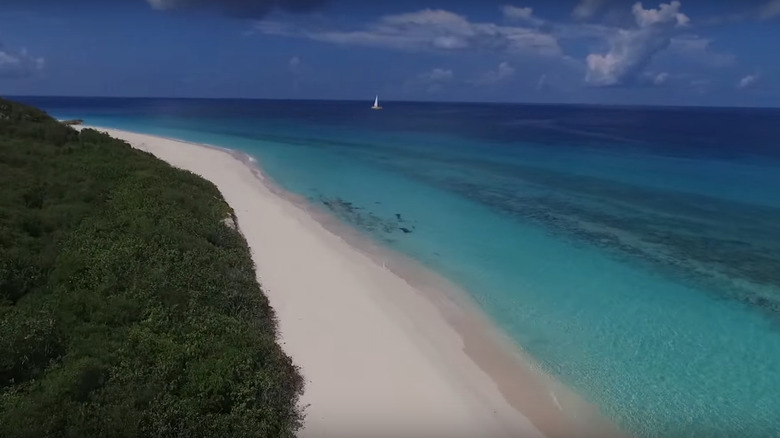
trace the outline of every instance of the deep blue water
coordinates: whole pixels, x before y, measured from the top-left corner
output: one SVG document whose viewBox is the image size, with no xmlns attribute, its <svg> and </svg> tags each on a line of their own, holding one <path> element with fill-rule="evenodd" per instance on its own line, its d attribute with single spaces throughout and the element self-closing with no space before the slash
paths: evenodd
<svg viewBox="0 0 780 438">
<path fill-rule="evenodd" d="M 90 124 L 168 136 L 242 150 L 258 158 L 264 170 L 284 188 L 300 194 L 380 242 L 406 254 L 462 285 L 500 326 L 552 374 L 596 404 L 619 425 L 641 437 L 680 437 L 780 436 L 780 109 L 656 108 L 385 102 L 383 111 L 370 111 L 370 102 L 58 98 L 20 98 L 62 118 L 83 118 Z"/>
</svg>

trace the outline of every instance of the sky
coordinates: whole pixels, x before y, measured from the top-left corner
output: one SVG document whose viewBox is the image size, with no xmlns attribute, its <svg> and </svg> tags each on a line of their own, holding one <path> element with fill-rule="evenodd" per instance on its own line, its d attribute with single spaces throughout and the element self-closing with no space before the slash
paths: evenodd
<svg viewBox="0 0 780 438">
<path fill-rule="evenodd" d="M 583 0 L 113 0 L 2 0 L 0 7 L 0 95 L 314 99 L 373 99 L 377 93 L 385 103 L 395 100 L 644 105 L 763 106 L 780 107 L 780 0 L 671 0 L 663 1 Z"/>
</svg>

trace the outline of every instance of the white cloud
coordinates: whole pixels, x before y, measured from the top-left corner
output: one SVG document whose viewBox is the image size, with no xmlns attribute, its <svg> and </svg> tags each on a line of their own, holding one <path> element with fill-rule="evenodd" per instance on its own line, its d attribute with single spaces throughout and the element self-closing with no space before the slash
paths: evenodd
<svg viewBox="0 0 780 438">
<path fill-rule="evenodd" d="M 516 69 L 507 62 L 501 62 L 496 70 L 492 70 L 485 73 L 480 78 L 475 81 L 475 84 L 480 85 L 490 85 L 498 83 L 503 81 L 511 77 L 515 74 Z"/>
<path fill-rule="evenodd" d="M 634 81 L 649 63 L 655 55 L 668 47 L 677 29 L 686 26 L 690 19 L 679 11 L 681 3 L 675 0 L 668 4 L 662 4 L 656 9 L 644 9 L 640 2 L 635 3 L 632 10 L 637 26 L 631 29 L 619 29 L 615 35 L 610 39 L 610 50 L 606 54 L 591 53 L 586 58 L 587 69 L 586 74 L 586 83 L 597 86 L 605 86 L 622 85 Z"/>
<path fill-rule="evenodd" d="M 500 9 L 506 22 L 500 23 L 472 21 L 465 16 L 443 9 L 424 9 L 419 11 L 382 16 L 372 21 L 345 28 L 330 26 L 325 23 L 284 21 L 262 20 L 253 23 L 255 33 L 306 39 L 346 46 L 357 46 L 415 52 L 462 53 L 486 52 L 501 56 L 508 61 L 516 62 L 516 55 L 542 55 L 555 62 L 562 62 L 570 68 L 585 70 L 585 83 L 596 86 L 663 83 L 680 75 L 668 69 L 669 76 L 659 78 L 644 72 L 661 51 L 676 57 L 672 59 L 660 59 L 665 64 L 684 65 L 691 62 L 708 66 L 723 66 L 734 62 L 733 55 L 714 52 L 711 47 L 711 40 L 691 34 L 690 19 L 682 10 L 680 1 L 675 0 L 646 8 L 638 1 L 624 11 L 632 14 L 635 23 L 625 28 L 595 23 L 551 22 L 535 16 L 533 8 L 505 5 Z M 559 41 L 572 42 L 606 48 L 576 60 L 564 54 Z M 592 8 L 603 6 L 605 0 L 598 2 L 582 2 Z M 497 76 L 500 70 L 481 79 L 484 84 Z M 475 84 L 481 80 L 475 79 L 461 82 Z"/>
<path fill-rule="evenodd" d="M 775 18 L 780 17 L 780 0 L 771 0 L 765 4 L 762 8 L 760 12 L 760 18 L 765 19 L 771 19 Z"/>
<path fill-rule="evenodd" d="M 502 12 L 505 18 L 509 19 L 518 20 L 530 20 L 533 16 L 533 8 L 529 7 L 519 7 L 508 5 L 502 7 Z"/>
<path fill-rule="evenodd" d="M 573 10 L 572 15 L 575 19 L 584 20 L 592 17 L 608 0 L 581 0 Z"/>
<path fill-rule="evenodd" d="M 541 26 L 545 24 L 545 20 L 541 19 L 533 14 L 533 7 L 518 7 L 510 5 L 505 5 L 500 9 L 505 20 L 517 22 L 522 22 L 537 27 Z"/>
<path fill-rule="evenodd" d="M 641 27 L 646 27 L 654 25 L 675 22 L 677 26 L 683 26 L 688 24 L 689 18 L 684 14 L 679 12 L 681 3 L 675 0 L 668 4 L 661 3 L 657 9 L 644 9 L 640 1 L 635 3 L 632 8 L 632 13 L 634 14 L 637 24 Z"/>
<path fill-rule="evenodd" d="M 421 91 L 432 94 L 442 91 L 446 85 L 454 82 L 455 75 L 453 70 L 444 68 L 434 68 L 429 71 L 424 72 L 406 81 L 404 85 L 406 92 L 411 93 L 417 93 Z"/>
<path fill-rule="evenodd" d="M 435 68 L 428 72 L 424 73 L 420 75 L 420 78 L 424 79 L 424 80 L 433 82 L 451 80 L 454 76 L 453 71 L 449 69 Z"/>
<path fill-rule="evenodd" d="M 754 74 L 755 75 L 747 75 L 743 77 L 738 81 L 737 86 L 738 89 L 743 89 L 748 88 L 752 86 L 756 83 L 759 78 L 759 76 Z"/>
<path fill-rule="evenodd" d="M 710 46 L 712 40 L 707 38 L 703 38 L 697 35 L 681 35 L 670 39 L 670 48 L 673 49 L 683 51 L 698 51 L 707 50 Z"/>
<path fill-rule="evenodd" d="M 654 75 L 652 80 L 655 85 L 661 85 L 667 82 L 670 76 L 667 72 L 662 72 L 655 75 Z"/>
<path fill-rule="evenodd" d="M 678 82 L 680 79 L 684 79 L 687 75 L 683 74 L 674 74 L 664 71 L 649 71 L 642 74 L 636 79 L 636 83 L 643 85 L 662 86 L 670 83 L 673 79 Z"/>
<path fill-rule="evenodd" d="M 45 65 L 45 60 L 41 57 L 34 57 L 28 54 L 27 50 L 23 49 L 18 52 L 9 51 L 0 44 L 0 77 L 13 78 L 27 77 L 42 70 Z"/>
<path fill-rule="evenodd" d="M 443 10 L 426 9 L 421 11 L 385 16 L 361 29 L 351 30 L 329 30 L 301 28 L 282 23 L 260 21 L 255 24 L 255 28 L 259 33 L 306 38 L 340 45 L 353 45 L 413 51 L 437 51 L 450 52 L 464 50 L 481 50 L 501 52 L 532 53 L 544 55 L 560 56 L 562 52 L 557 40 L 553 35 L 535 29 L 519 26 L 506 26 L 493 23 L 473 22 L 458 14 Z"/>
<path fill-rule="evenodd" d="M 290 69 L 295 70 L 300 66 L 301 62 L 300 58 L 297 56 L 292 56 L 288 62 Z"/>
</svg>

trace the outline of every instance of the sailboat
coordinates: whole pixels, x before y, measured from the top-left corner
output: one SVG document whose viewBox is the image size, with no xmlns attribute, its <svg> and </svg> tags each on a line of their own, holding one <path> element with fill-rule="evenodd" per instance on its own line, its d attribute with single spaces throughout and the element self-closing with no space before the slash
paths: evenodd
<svg viewBox="0 0 780 438">
<path fill-rule="evenodd" d="M 379 103 L 378 94 L 375 98 L 375 100 L 373 106 L 370 108 L 374 110 L 379 110 L 383 108 L 379 105 Z"/>
</svg>

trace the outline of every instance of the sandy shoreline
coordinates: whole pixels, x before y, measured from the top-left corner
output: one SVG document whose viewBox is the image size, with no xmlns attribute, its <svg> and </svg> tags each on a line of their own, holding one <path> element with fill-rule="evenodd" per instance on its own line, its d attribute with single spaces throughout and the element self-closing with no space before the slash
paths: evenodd
<svg viewBox="0 0 780 438">
<path fill-rule="evenodd" d="M 405 258 L 377 246 L 334 219 L 313 209 L 304 201 L 279 189 L 243 154 L 229 150 L 112 129 L 98 128 L 174 165 L 200 175 L 214 183 L 235 212 L 239 226 L 252 251 L 259 280 L 278 317 L 282 346 L 300 368 L 307 384 L 301 401 L 307 408 L 303 437 L 402 436 L 427 437 L 600 437 L 621 435 L 612 425 L 570 391 L 533 369 L 530 360 L 502 336 L 454 285 Z"/>
</svg>

